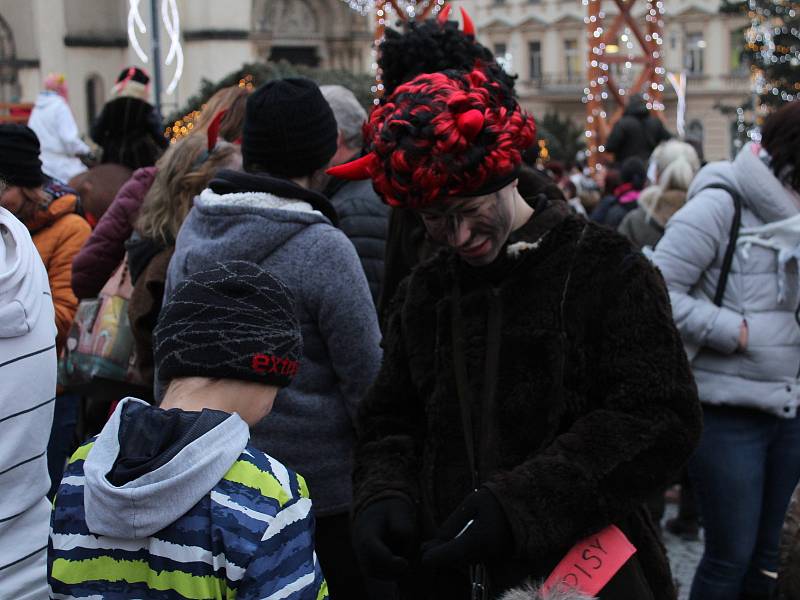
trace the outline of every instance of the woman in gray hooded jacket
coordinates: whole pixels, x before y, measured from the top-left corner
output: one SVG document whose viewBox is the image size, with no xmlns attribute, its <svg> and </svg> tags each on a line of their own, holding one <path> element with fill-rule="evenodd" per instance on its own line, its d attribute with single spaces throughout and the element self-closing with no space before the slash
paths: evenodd
<svg viewBox="0 0 800 600">
<path fill-rule="evenodd" d="M 768 598 L 774 588 L 780 527 L 793 489 L 800 478 L 800 420 L 797 415 L 800 385 L 800 329 L 797 318 L 800 301 L 797 259 L 800 254 L 800 102 L 795 102 L 774 113 L 764 124 L 762 144 L 748 143 L 732 162 L 714 163 L 701 170 L 691 186 L 686 206 L 672 217 L 654 255 L 668 285 L 674 316 L 689 354 L 704 410 L 704 433 L 689 466 L 706 528 L 706 548 L 692 587 L 691 600 L 730 600 L 740 598 Z M 738 200 L 741 204 L 741 221 L 722 299 L 716 298 Z"/>
</svg>

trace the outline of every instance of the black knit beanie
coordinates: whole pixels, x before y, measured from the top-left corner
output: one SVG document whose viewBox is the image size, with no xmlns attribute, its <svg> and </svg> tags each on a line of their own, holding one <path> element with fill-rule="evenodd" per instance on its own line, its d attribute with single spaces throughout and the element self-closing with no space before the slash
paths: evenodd
<svg viewBox="0 0 800 600">
<path fill-rule="evenodd" d="M 160 380 L 166 383 L 176 378 L 194 376 L 244 380 L 279 386 L 287 386 L 296 373 L 302 352 L 301 334 L 291 291 L 279 280 L 253 263 L 242 261 L 230 261 L 218 264 L 215 268 L 192 275 L 178 285 L 162 310 L 153 334 L 154 354 Z"/>
<path fill-rule="evenodd" d="M 24 125 L 12 124 L 0 124 L 0 177 L 7 185 L 34 188 L 41 186 L 44 180 L 40 156 L 40 144 L 37 136 L 30 128 Z"/>
<path fill-rule="evenodd" d="M 149 83 L 150 79 L 149 75 L 139 67 L 131 66 L 123 69 L 118 76 L 115 83 L 120 83 L 127 79 L 145 85 Z"/>
<path fill-rule="evenodd" d="M 262 170 L 274 176 L 289 178 L 307 176 L 327 165 L 337 149 L 338 128 L 333 112 L 321 93 L 316 83 L 306 78 L 287 78 L 269 81 L 251 94 L 247 101 L 241 150 L 245 170 L 251 172 Z"/>
</svg>

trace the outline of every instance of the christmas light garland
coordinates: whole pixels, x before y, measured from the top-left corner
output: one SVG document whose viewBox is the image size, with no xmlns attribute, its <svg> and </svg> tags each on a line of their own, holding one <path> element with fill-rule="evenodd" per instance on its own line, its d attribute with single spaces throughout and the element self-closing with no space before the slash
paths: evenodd
<svg viewBox="0 0 800 600">
<path fill-rule="evenodd" d="M 600 138 L 604 133 L 605 121 L 609 117 L 604 103 L 613 98 L 621 107 L 629 90 L 634 87 L 632 69 L 634 63 L 642 64 L 645 71 L 653 64 L 652 71 L 642 83 L 641 92 L 649 110 L 662 111 L 666 108 L 662 101 L 666 71 L 662 65 L 662 54 L 664 18 L 664 2 L 660 0 L 647 0 L 645 12 L 645 33 L 632 31 L 627 23 L 616 41 L 607 38 L 615 32 L 606 30 L 604 23 L 608 15 L 602 8 L 602 0 L 581 0 L 587 14 L 583 21 L 587 26 L 590 51 L 588 66 L 589 81 L 583 92 L 582 102 L 587 105 L 586 129 L 587 147 L 586 154 L 592 164 L 596 162 L 598 153 L 603 153 L 605 149 Z M 623 65 L 625 71 L 618 81 L 609 67 L 614 63 Z M 635 56 L 634 51 L 634 40 L 638 40 L 646 56 Z"/>
</svg>

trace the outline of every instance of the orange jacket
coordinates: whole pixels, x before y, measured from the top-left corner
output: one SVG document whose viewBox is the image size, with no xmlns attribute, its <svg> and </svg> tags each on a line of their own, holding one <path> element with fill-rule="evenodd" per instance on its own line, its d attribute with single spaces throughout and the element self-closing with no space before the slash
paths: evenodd
<svg viewBox="0 0 800 600">
<path fill-rule="evenodd" d="M 55 312 L 57 331 L 57 349 L 60 355 L 78 306 L 78 300 L 71 289 L 71 279 L 72 261 L 91 233 L 90 225 L 80 216 L 75 213 L 78 198 L 73 194 L 65 194 L 53 200 L 46 210 L 40 210 L 29 219 L 25 223 L 31 233 L 33 241 L 47 270 Z"/>
</svg>

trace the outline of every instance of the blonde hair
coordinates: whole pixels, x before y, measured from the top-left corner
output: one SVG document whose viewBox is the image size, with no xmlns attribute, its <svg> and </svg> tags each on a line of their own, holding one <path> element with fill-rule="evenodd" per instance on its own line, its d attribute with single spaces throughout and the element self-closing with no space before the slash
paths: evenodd
<svg viewBox="0 0 800 600">
<path fill-rule="evenodd" d="M 653 152 L 651 160 L 655 165 L 657 176 L 657 184 L 664 191 L 676 190 L 687 191 L 692 181 L 700 168 L 700 161 L 696 151 L 690 144 L 674 139 L 662 143 Z"/>
<path fill-rule="evenodd" d="M 678 207 L 672 206 L 659 207 L 659 203 L 667 192 L 681 192 L 684 196 L 700 168 L 700 161 L 696 151 L 690 144 L 674 139 L 662 143 L 655 149 L 651 157 L 651 164 L 655 164 L 656 174 L 656 183 L 643 190 L 638 200 L 639 205 L 644 209 L 649 219 L 654 219 L 664 225 Z"/>
<path fill-rule="evenodd" d="M 208 184 L 213 177 L 220 169 L 237 166 L 240 161 L 240 150 L 237 146 L 222 141 L 205 157 L 207 140 L 205 136 L 193 135 L 180 140 L 169 148 L 156 164 L 158 172 L 150 189 L 146 195 L 135 228 L 141 236 L 156 240 L 168 246 L 173 245 L 181 225 L 192 206 L 193 200 Z"/>
<path fill-rule="evenodd" d="M 203 107 L 201 113 L 190 134 L 205 133 L 216 115 L 223 110 L 227 111 L 220 123 L 219 138 L 229 142 L 236 142 L 242 135 L 246 106 L 246 102 L 250 92 L 247 88 L 233 85 L 221 89 L 211 96 Z"/>
</svg>

